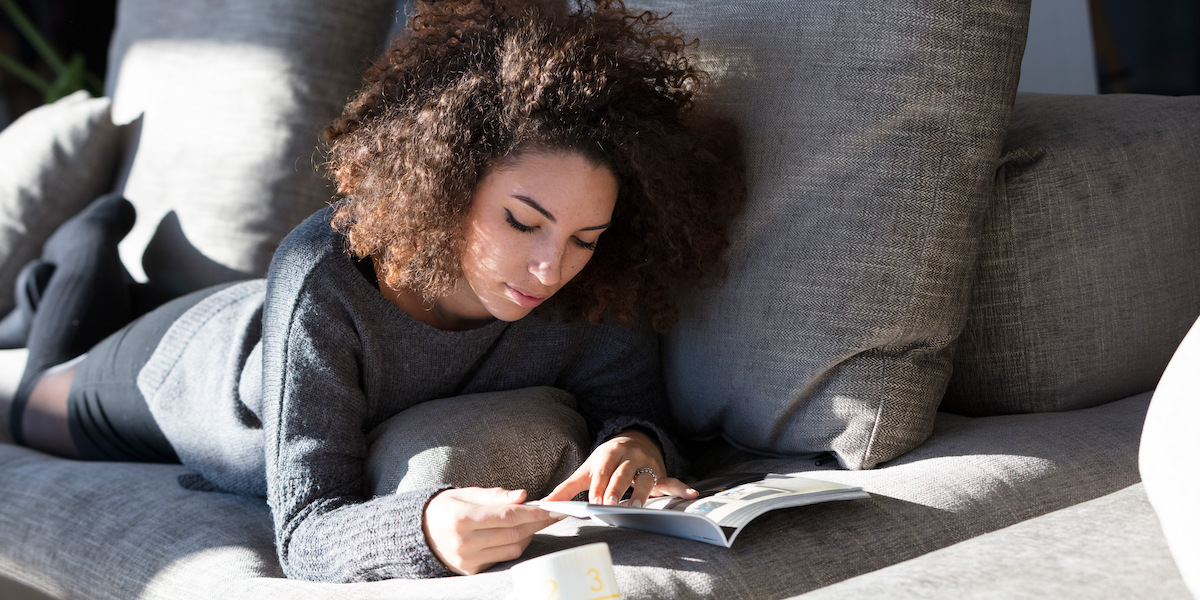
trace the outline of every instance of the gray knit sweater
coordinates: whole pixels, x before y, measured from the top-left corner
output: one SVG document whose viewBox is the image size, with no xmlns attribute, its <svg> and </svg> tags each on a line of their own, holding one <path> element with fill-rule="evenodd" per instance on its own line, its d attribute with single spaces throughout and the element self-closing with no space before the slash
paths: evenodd
<svg viewBox="0 0 1200 600">
<path fill-rule="evenodd" d="M 438 490 L 432 488 L 372 498 L 364 475 L 368 433 L 388 418 L 422 401 L 467 394 L 548 385 L 571 392 L 597 441 L 634 425 L 657 432 L 670 466 L 677 461 L 673 447 L 658 425 L 665 422 L 655 337 L 645 329 L 566 323 L 534 314 L 514 323 L 496 321 L 478 329 L 460 332 L 441 331 L 418 322 L 385 298 L 344 251 L 345 241 L 329 224 L 329 208 L 310 217 L 284 240 L 274 258 L 267 278 L 221 289 L 189 310 L 172 326 L 137 380 L 155 417 L 184 464 L 221 489 L 266 496 L 273 514 L 277 552 L 287 577 L 332 582 L 441 576 L 450 574 L 428 548 L 421 527 L 423 508 Z"/>
</svg>

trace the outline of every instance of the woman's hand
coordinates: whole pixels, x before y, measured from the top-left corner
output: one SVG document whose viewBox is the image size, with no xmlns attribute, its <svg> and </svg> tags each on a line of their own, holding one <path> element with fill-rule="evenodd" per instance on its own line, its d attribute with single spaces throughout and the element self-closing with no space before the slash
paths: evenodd
<svg viewBox="0 0 1200 600">
<path fill-rule="evenodd" d="M 440 561 L 450 570 L 459 574 L 476 574 L 499 562 L 518 558 L 529 544 L 534 533 L 562 518 L 536 507 L 522 505 L 527 496 L 524 490 L 506 490 L 499 488 L 457 488 L 443 491 L 433 497 L 424 510 L 423 528 L 428 545 Z"/>
<path fill-rule="evenodd" d="M 665 466 L 661 451 L 656 442 L 647 434 L 639 430 L 629 429 L 598 446 L 580 468 L 553 490 L 544 500 L 570 500 L 577 494 L 585 490 L 589 492 L 589 503 L 617 505 L 628 488 L 634 488 L 629 503 L 633 506 L 641 507 L 650 496 L 673 495 L 685 498 L 694 498 L 698 496 L 697 492 L 678 479 L 665 476 Z M 643 471 L 639 473 L 640 469 L 650 469 L 653 474 Z"/>
</svg>

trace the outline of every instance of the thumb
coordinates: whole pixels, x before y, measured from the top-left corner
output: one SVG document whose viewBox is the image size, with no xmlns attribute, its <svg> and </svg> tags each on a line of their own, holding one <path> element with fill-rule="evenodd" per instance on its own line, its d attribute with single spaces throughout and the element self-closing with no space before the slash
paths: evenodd
<svg viewBox="0 0 1200 600">
<path fill-rule="evenodd" d="M 487 488 L 469 487 L 459 489 L 457 496 L 461 500 L 477 504 L 491 505 L 500 504 L 520 504 L 524 502 L 527 494 L 525 490 L 510 490 L 503 488 Z"/>
</svg>

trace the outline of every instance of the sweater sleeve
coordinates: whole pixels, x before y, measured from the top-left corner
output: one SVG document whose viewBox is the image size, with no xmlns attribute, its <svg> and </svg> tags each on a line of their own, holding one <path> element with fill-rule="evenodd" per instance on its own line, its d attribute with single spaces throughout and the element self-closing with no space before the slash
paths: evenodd
<svg viewBox="0 0 1200 600">
<path fill-rule="evenodd" d="M 264 423 L 267 493 L 274 523 L 276 548 L 286 577 L 325 582 L 349 582 L 399 578 L 423 578 L 451 575 L 429 548 L 422 530 L 423 509 L 440 488 L 428 488 L 372 498 L 364 472 L 368 444 L 363 430 L 368 398 L 361 389 L 361 358 L 355 327 L 344 306 L 328 299 L 335 289 L 313 292 L 311 282 L 302 283 L 293 294 L 285 274 L 276 273 L 277 290 L 269 290 L 264 319 Z"/>
<path fill-rule="evenodd" d="M 663 451 L 664 459 L 669 475 L 677 477 L 684 475 L 688 467 L 674 441 L 673 429 L 665 401 L 665 390 L 658 357 L 658 337 L 646 324 L 629 327 L 609 325 L 587 326 L 575 361 L 562 377 L 559 386 L 575 395 L 579 408 L 595 438 L 595 446 L 629 428 L 641 429 L 657 439 Z"/>
</svg>

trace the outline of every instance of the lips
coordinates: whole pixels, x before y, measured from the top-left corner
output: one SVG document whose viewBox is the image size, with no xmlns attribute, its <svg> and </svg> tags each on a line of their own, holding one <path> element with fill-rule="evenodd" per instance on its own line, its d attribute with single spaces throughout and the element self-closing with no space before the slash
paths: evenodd
<svg viewBox="0 0 1200 600">
<path fill-rule="evenodd" d="M 535 308 L 545 301 L 546 297 L 541 297 L 529 295 L 518 290 L 506 284 L 506 291 L 511 299 L 518 304 L 526 308 Z"/>
</svg>

